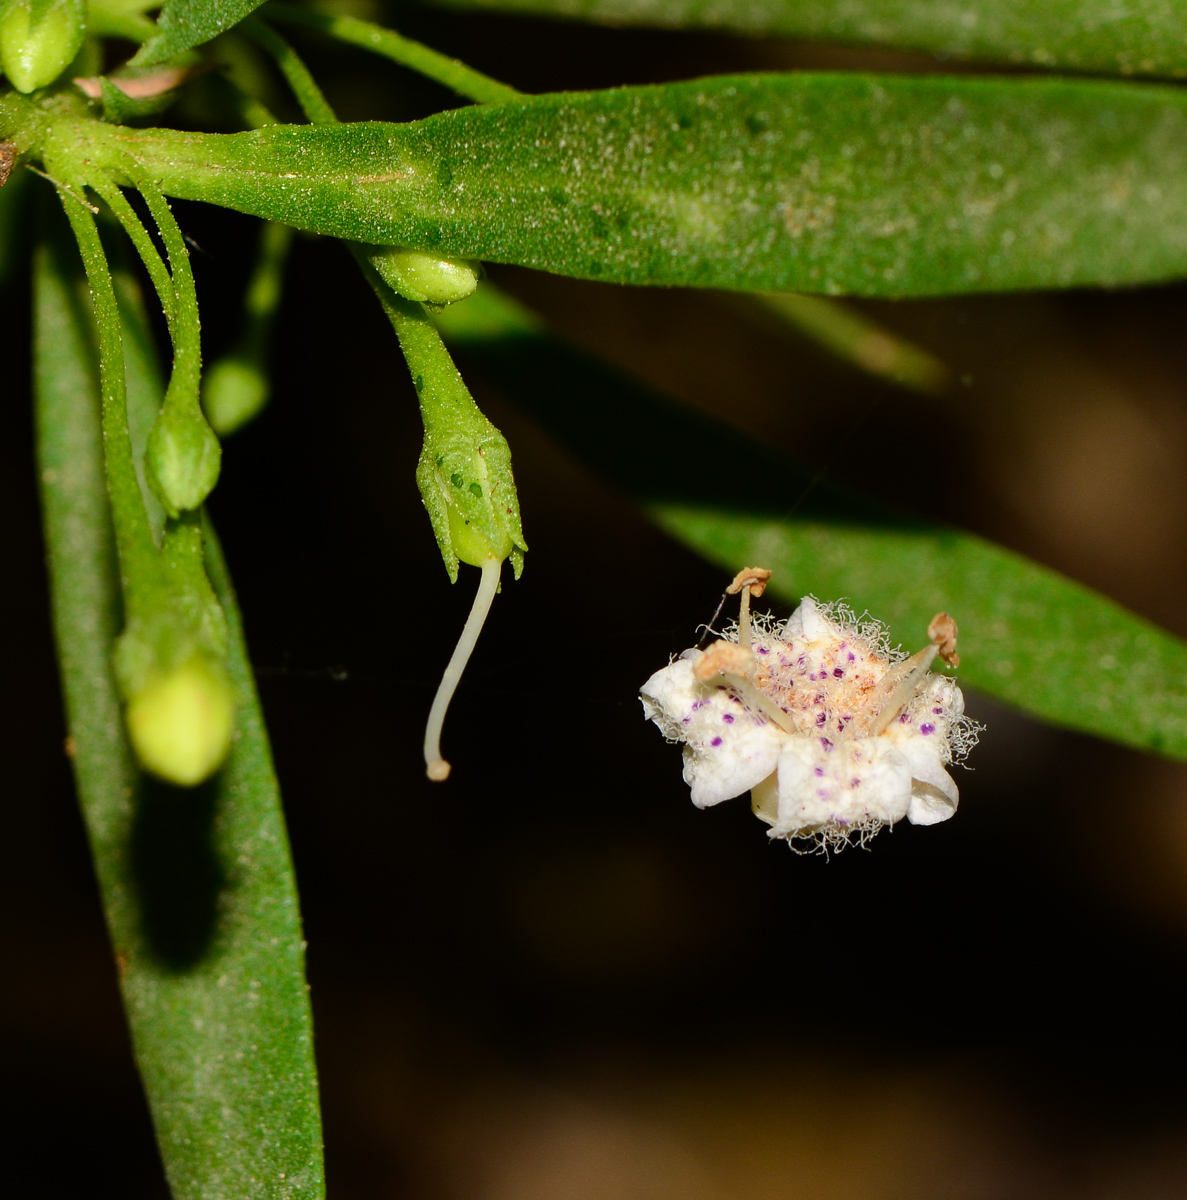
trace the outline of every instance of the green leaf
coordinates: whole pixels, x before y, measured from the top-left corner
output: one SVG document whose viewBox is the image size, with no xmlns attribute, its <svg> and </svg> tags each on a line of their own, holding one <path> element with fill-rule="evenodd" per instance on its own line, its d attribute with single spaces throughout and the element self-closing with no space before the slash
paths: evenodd
<svg viewBox="0 0 1187 1200">
<path fill-rule="evenodd" d="M 56 633 L 78 789 L 120 975 L 125 1007 L 174 1200 L 228 1197 L 310 1200 L 324 1195 L 317 1090 L 298 901 L 279 796 L 232 590 L 212 536 L 207 566 L 231 627 L 230 665 L 238 702 L 238 738 L 223 773 L 199 789 L 176 790 L 139 775 L 126 741 L 110 659 L 120 620 L 120 593 L 104 478 L 94 335 L 78 265 L 54 244 L 45 244 L 36 257 L 35 345 L 39 464 Z M 149 360 L 142 344 L 127 360 L 134 377 L 128 396 L 159 407 L 161 382 L 134 378 Z M 147 335 L 142 313 L 125 327 L 125 339 L 140 344 Z M 142 412 L 130 424 L 145 428 Z"/>
<path fill-rule="evenodd" d="M 654 393 L 547 335 L 538 319 L 484 284 L 475 297 L 443 312 L 437 322 L 469 363 L 494 382 L 572 456 L 637 500 L 663 529 L 721 567 L 727 577 L 746 564 L 773 569 L 771 589 L 789 605 L 808 592 L 828 601 L 840 597 L 888 622 L 893 638 L 913 647 L 923 644 L 928 621 L 939 610 L 949 610 L 960 624 L 961 680 L 1045 720 L 1168 756 L 1187 758 L 1187 644 L 1080 584 L 972 535 L 912 518 L 814 481 L 816 474 L 722 424 Z"/>
<path fill-rule="evenodd" d="M 278 126 L 230 135 L 116 129 L 96 123 L 56 123 L 46 151 L 128 169 L 128 154 L 165 190 L 351 240 L 404 245 L 444 255 L 517 263 L 575 276 L 630 283 L 887 295 L 909 295 L 1162 281 L 1187 272 L 1187 93 L 1167 87 L 1079 81 L 799 74 L 723 77 L 663 86 L 547 96 L 447 112 L 407 125 Z"/>
<path fill-rule="evenodd" d="M 131 61 L 132 66 L 145 67 L 166 61 L 187 50 L 207 42 L 235 25 L 262 4 L 264 0 L 165 0 L 157 24 L 157 32 L 145 42 Z"/>
<path fill-rule="evenodd" d="M 594 21 L 673 27 L 705 27 L 784 36 L 801 40 L 900 47 L 989 60 L 1078 70 L 1178 76 L 1187 75 L 1187 7 L 1170 0 L 1028 0 L 963 0 L 959 3 L 916 0 L 596 0 L 434 0 L 451 8 L 494 10 Z"/>
</svg>

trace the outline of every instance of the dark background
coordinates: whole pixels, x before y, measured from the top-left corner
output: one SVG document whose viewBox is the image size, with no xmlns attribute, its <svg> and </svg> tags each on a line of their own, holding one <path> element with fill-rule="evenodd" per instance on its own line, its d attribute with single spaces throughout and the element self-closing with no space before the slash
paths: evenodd
<svg viewBox="0 0 1187 1200">
<path fill-rule="evenodd" d="M 474 370 L 466 378 L 512 444 L 530 551 L 523 581 L 504 587 L 445 730 L 454 778 L 437 788 L 425 782 L 419 750 L 424 714 L 472 597 L 473 571 L 450 589 L 412 479 L 420 438 L 414 395 L 389 327 L 340 246 L 299 237 L 276 342 L 274 402 L 262 418 L 229 441 L 213 509 L 239 589 L 284 791 L 303 901 L 325 1108 L 329 1185 L 335 1200 L 705 1200 L 1076 1197 L 1151 1200 L 1187 1191 L 1183 970 L 1187 959 L 1187 769 L 1044 727 L 971 694 L 968 708 L 988 725 L 953 821 L 934 829 L 903 827 L 833 861 L 797 857 L 768 839 L 743 800 L 698 813 L 680 779 L 679 753 L 642 720 L 636 687 L 711 614 L 723 580 L 565 456 Z M 1180 634 L 1187 634 L 1187 349 L 1184 288 L 859 305 L 864 312 L 944 359 L 960 384 L 931 400 L 869 378 L 731 299 L 709 294 L 630 290 L 492 267 L 492 278 L 541 311 L 575 344 L 791 453 L 828 446 L 835 479 L 975 530 L 1088 582 Z M 0 390 L 0 610 L 6 685 L 0 691 L 2 1173 L 22 1197 L 167 1195 L 130 1053 L 67 760 L 48 618 L 27 404 L 27 279 L 18 271 L 0 291 L 5 369 Z M 930 58 L 411 11 L 390 15 L 397 27 L 529 91 L 675 79 L 708 72 L 812 66 L 951 71 Z M 230 347 L 256 229 L 236 215 L 178 204 L 179 221 L 194 240 L 208 359 Z M 409 119 L 454 101 L 394 66 L 297 38 L 344 118 Z"/>
</svg>

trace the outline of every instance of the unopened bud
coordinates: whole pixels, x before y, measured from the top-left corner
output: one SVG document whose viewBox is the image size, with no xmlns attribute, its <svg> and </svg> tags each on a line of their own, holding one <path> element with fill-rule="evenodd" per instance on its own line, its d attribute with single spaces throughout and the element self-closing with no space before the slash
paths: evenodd
<svg viewBox="0 0 1187 1200">
<path fill-rule="evenodd" d="M 269 382 L 261 367 L 244 357 L 230 356 L 219 361 L 206 370 L 203 382 L 202 403 L 207 419 L 216 434 L 224 438 L 256 417 L 267 404 L 270 391 Z"/>
<path fill-rule="evenodd" d="M 52 83 L 74 59 L 82 45 L 86 31 L 87 9 L 86 0 L 0 0 L 0 64 L 17 91 L 27 93 Z"/>
<path fill-rule="evenodd" d="M 128 704 L 126 715 L 128 731 L 138 759 L 146 770 L 173 784 L 190 787 L 201 783 L 221 766 L 230 747 L 234 725 L 234 693 L 222 666 L 196 657 L 175 670 L 146 684 Z"/>
<path fill-rule="evenodd" d="M 149 434 L 146 451 L 146 474 L 151 487 L 170 516 L 176 518 L 180 512 L 199 508 L 218 480 L 221 461 L 221 446 L 209 424 L 196 407 L 167 404 L 160 412 Z"/>
<path fill-rule="evenodd" d="M 398 247 L 372 247 L 368 249 L 370 260 L 376 271 L 390 288 L 405 299 L 440 306 L 447 305 L 468 297 L 476 290 L 479 278 L 478 268 L 468 260 L 438 257 L 424 252 Z"/>
<path fill-rule="evenodd" d="M 417 482 L 452 576 L 457 574 L 451 559 L 480 567 L 491 558 L 501 561 L 510 557 L 517 575 L 522 567 L 524 543 L 508 445 L 498 430 L 491 426 L 478 445 L 455 430 L 436 436 L 427 434 L 417 469 Z"/>
</svg>

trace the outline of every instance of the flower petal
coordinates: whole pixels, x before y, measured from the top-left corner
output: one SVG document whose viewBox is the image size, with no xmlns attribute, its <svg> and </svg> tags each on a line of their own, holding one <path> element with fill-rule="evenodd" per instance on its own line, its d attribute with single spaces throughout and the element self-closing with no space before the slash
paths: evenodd
<svg viewBox="0 0 1187 1200">
<path fill-rule="evenodd" d="M 898 748 L 909 761 L 912 778 L 912 793 L 907 815 L 909 822 L 918 825 L 932 825 L 949 819 L 956 811 L 959 801 L 958 787 L 946 770 L 932 745 L 922 745 L 919 740 L 899 742 Z"/>
<path fill-rule="evenodd" d="M 669 740 L 685 742 L 683 778 L 690 786 L 694 805 L 704 808 L 744 794 L 775 771 L 784 734 L 778 727 L 751 712 L 727 686 L 700 684 L 693 675 L 693 659 L 680 659 L 655 674 L 642 686 L 641 696 L 646 716 L 657 724 Z"/>
<path fill-rule="evenodd" d="M 778 819 L 773 836 L 799 836 L 825 827 L 866 829 L 882 824 L 893 824 L 907 814 L 911 796 L 911 771 L 906 757 L 892 743 L 876 738 L 831 740 L 823 737 L 788 737 L 778 764 L 779 800 Z"/>
</svg>

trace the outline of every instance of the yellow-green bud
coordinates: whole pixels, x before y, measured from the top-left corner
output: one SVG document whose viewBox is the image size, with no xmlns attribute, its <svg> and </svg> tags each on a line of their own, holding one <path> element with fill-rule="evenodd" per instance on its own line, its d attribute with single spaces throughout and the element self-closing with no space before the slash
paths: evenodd
<svg viewBox="0 0 1187 1200">
<path fill-rule="evenodd" d="M 146 684 L 129 703 L 125 717 L 133 748 L 144 769 L 178 786 L 196 786 L 220 768 L 230 747 L 234 725 L 234 695 L 230 682 L 221 666 L 199 657 Z"/>
<path fill-rule="evenodd" d="M 219 361 L 207 370 L 203 381 L 202 402 L 208 421 L 217 435 L 225 437 L 256 417 L 268 402 L 270 389 L 268 379 L 258 365 L 245 358 L 230 356 Z"/>
<path fill-rule="evenodd" d="M 464 299 L 476 290 L 479 278 L 478 268 L 468 260 L 444 258 L 419 251 L 396 247 L 373 247 L 368 255 L 376 271 L 387 285 L 399 295 L 408 300 L 442 306 Z"/>
<path fill-rule="evenodd" d="M 456 579 L 457 561 L 480 567 L 492 556 L 500 561 L 510 557 L 517 577 L 522 569 L 524 543 L 509 449 L 501 433 L 476 410 L 475 429 L 427 429 L 416 474 L 417 482 L 450 575 Z"/>
<path fill-rule="evenodd" d="M 503 561 L 513 552 L 514 544 L 505 528 L 495 527 L 497 544 L 493 545 L 478 524 L 471 518 L 467 518 L 459 508 L 450 505 L 447 511 L 452 550 L 461 562 L 480 567 L 491 557 Z"/>
<path fill-rule="evenodd" d="M 146 474 L 150 485 L 170 516 L 176 518 L 180 512 L 198 508 L 217 483 L 221 462 L 221 447 L 211 427 L 196 407 L 165 404 L 150 431 L 146 449 Z"/>
<path fill-rule="evenodd" d="M 82 45 L 86 30 L 87 11 L 86 0 L 0 0 L 0 64 L 16 90 L 27 93 L 52 83 L 74 59 Z"/>
</svg>

